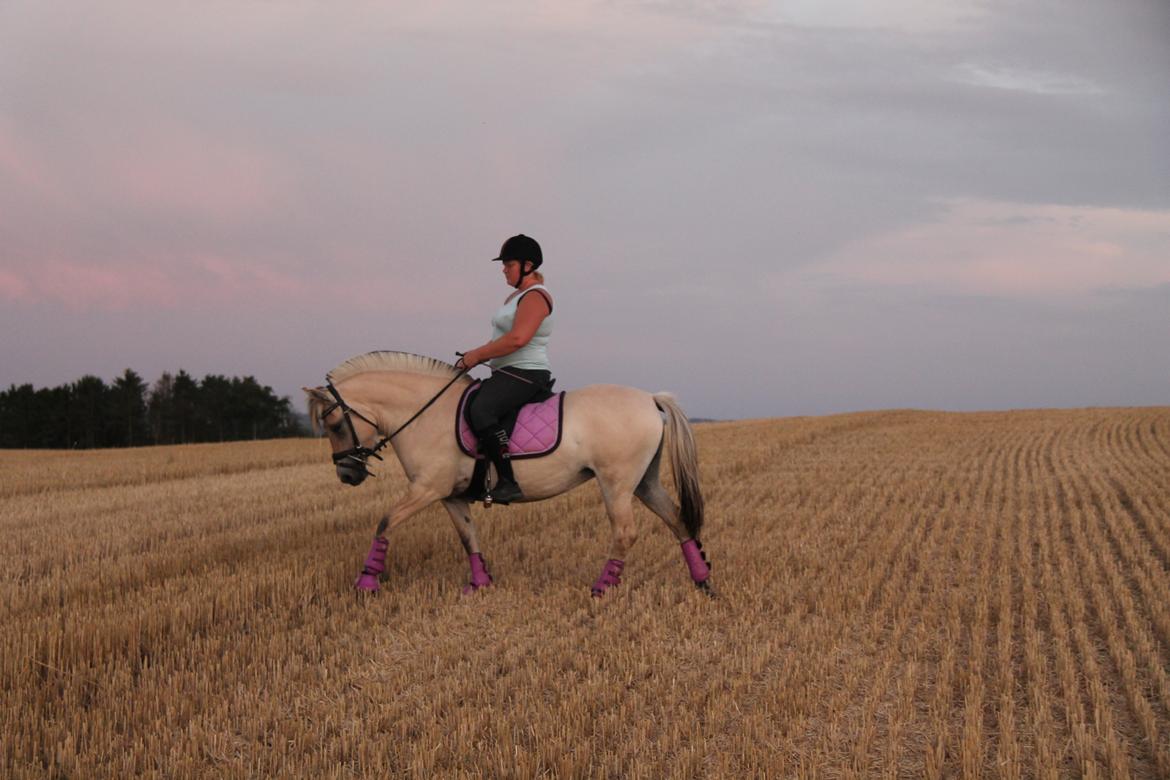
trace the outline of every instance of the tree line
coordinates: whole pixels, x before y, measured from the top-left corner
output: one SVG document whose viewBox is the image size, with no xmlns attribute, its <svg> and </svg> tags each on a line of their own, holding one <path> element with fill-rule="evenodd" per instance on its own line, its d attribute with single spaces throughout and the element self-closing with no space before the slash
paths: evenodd
<svg viewBox="0 0 1170 780">
<path fill-rule="evenodd" d="M 98 376 L 87 375 L 71 383 L 51 388 L 34 389 L 31 384 L 13 385 L 0 393 L 0 448 L 91 448 L 193 443 L 296 436 L 304 433 L 287 397 L 278 397 L 269 386 L 262 385 L 253 377 L 229 377 L 211 374 L 198 381 L 182 369 L 175 374 L 166 372 L 150 386 L 132 369 L 128 369 L 108 385 Z"/>
</svg>

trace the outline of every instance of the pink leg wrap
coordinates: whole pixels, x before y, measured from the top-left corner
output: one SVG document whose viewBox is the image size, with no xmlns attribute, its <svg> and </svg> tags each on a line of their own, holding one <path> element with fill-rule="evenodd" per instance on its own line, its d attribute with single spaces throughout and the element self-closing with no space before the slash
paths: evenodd
<svg viewBox="0 0 1170 780">
<path fill-rule="evenodd" d="M 388 541 L 385 537 L 377 536 L 373 541 L 371 548 L 366 558 L 362 572 L 355 582 L 355 588 L 361 591 L 372 592 L 377 592 L 380 586 L 378 577 L 385 570 Z"/>
<path fill-rule="evenodd" d="M 469 562 L 471 570 L 471 578 L 469 583 L 465 585 L 462 591 L 463 595 L 470 595 L 478 590 L 492 585 L 493 581 L 481 553 L 469 554 Z"/>
<path fill-rule="evenodd" d="M 616 559 L 609 559 L 606 564 L 601 574 L 592 587 L 592 596 L 596 598 L 601 598 L 609 587 L 620 585 L 620 575 L 624 567 L 624 562 Z"/>
<path fill-rule="evenodd" d="M 692 579 L 696 584 L 705 582 L 710 577 L 710 566 L 702 550 L 701 545 L 696 539 L 689 539 L 681 545 L 683 556 L 687 564 Z"/>
</svg>

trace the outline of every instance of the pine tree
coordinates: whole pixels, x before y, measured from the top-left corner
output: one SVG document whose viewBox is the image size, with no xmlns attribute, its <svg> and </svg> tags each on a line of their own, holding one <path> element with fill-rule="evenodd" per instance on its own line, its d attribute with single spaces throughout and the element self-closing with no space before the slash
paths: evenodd
<svg viewBox="0 0 1170 780">
<path fill-rule="evenodd" d="M 104 428 L 104 413 L 107 407 L 107 397 L 108 389 L 101 378 L 91 375 L 85 375 L 70 386 L 70 396 L 69 415 L 78 423 L 74 430 L 77 439 L 69 445 L 87 448 L 103 447 L 105 443 Z"/>
<path fill-rule="evenodd" d="M 174 381 L 172 375 L 165 371 L 153 385 L 149 393 L 148 408 L 152 440 L 154 444 L 168 444 L 174 442 Z"/>
<path fill-rule="evenodd" d="M 121 377 L 114 380 L 110 390 L 110 400 L 109 416 L 111 423 L 111 445 L 116 446 L 137 446 L 145 443 L 148 422 L 146 398 L 147 386 L 139 374 L 127 367 Z"/>
</svg>

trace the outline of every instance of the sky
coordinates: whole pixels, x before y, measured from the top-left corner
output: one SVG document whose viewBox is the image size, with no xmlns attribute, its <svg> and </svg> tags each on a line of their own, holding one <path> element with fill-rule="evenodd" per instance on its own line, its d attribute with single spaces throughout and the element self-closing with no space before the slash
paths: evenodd
<svg viewBox="0 0 1170 780">
<path fill-rule="evenodd" d="M 550 353 L 560 389 L 607 381 L 676 393 L 690 415 L 726 419 L 902 408 L 957 410 L 1170 404 L 1170 5 L 1163 0 L 867 0 L 767 2 L 347 2 L 0 0 L 0 384 L 57 385 L 90 373 L 111 380 L 129 366 L 151 381 L 165 370 L 254 376 L 302 406 L 300 386 L 320 384 L 331 366 L 374 348 L 408 351 L 449 360 L 490 337 L 490 317 L 509 291 L 492 259 L 505 238 L 521 231 L 540 240 L 557 317 Z"/>
</svg>

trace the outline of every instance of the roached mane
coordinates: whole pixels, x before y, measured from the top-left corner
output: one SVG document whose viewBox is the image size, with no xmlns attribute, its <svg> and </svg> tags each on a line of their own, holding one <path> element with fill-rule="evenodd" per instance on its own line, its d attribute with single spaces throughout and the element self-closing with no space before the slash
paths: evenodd
<svg viewBox="0 0 1170 780">
<path fill-rule="evenodd" d="M 332 383 L 337 383 L 359 374 L 371 371 L 401 371 L 447 378 L 453 377 L 459 371 L 454 366 L 437 359 L 410 353 L 393 351 L 374 351 L 348 359 L 327 373 L 327 379 Z M 320 414 L 329 402 L 311 395 L 308 400 L 308 412 L 314 433 L 321 433 Z M 464 382 L 470 382 L 470 378 L 464 377 Z"/>
<path fill-rule="evenodd" d="M 390 351 L 374 351 L 347 359 L 326 374 L 330 382 L 337 383 L 361 373 L 372 371 L 398 371 L 452 378 L 458 371 L 454 366 L 438 359 L 406 352 Z"/>
</svg>

